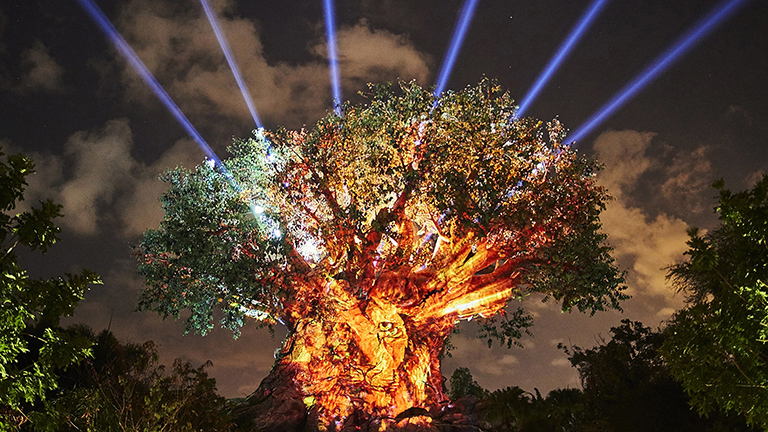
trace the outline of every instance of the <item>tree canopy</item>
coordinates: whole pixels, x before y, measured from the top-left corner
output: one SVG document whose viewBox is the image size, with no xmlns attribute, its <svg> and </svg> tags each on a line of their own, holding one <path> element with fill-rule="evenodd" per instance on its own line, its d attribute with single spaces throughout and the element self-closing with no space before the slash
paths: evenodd
<svg viewBox="0 0 768 432">
<path fill-rule="evenodd" d="M 668 274 L 677 288 L 687 296 L 687 306 L 673 317 L 666 331 L 667 335 L 663 348 L 664 357 L 669 364 L 673 375 L 691 395 L 692 402 L 703 414 L 718 410 L 743 414 L 750 423 L 768 429 L 768 284 L 768 177 L 764 176 L 751 190 L 735 193 L 725 189 L 722 181 L 715 182 L 715 187 L 719 192 L 719 203 L 716 209 L 721 222 L 718 227 L 702 235 L 697 229 L 691 229 L 686 261 L 672 266 Z"/>
<path fill-rule="evenodd" d="M 583 390 L 585 414 L 580 430 L 591 431 L 671 431 L 704 430 L 709 425 L 689 408 L 688 400 L 679 384 L 673 381 L 669 373 L 669 368 L 660 355 L 659 350 L 664 339 L 663 332 L 643 326 L 640 322 L 624 319 L 619 326 L 611 328 L 612 339 L 588 350 L 577 346 L 572 347 L 560 346 L 569 356 L 569 361 L 578 370 Z"/>
<path fill-rule="evenodd" d="M 414 84 L 402 84 L 398 90 L 372 85 L 368 104 L 345 106 L 343 117 L 330 114 L 308 130 L 257 131 L 254 138 L 236 141 L 230 150 L 233 156 L 219 167 L 211 160 L 193 170 L 177 169 L 164 174 L 170 188 L 162 199 L 165 216 L 158 229 L 147 231 L 138 251 L 139 267 L 147 282 L 139 306 L 174 318 L 188 312 L 187 329 L 206 333 L 214 324 L 214 311 L 219 308 L 222 325 L 237 332 L 247 316 L 267 325 L 283 323 L 290 329 L 272 371 L 239 413 L 259 413 L 253 424 L 256 430 L 283 430 L 287 427 L 348 427 L 373 428 L 428 426 L 433 417 L 422 416 L 427 408 L 436 416 L 445 397 L 440 362 L 446 339 L 460 319 L 482 317 L 481 335 L 510 346 L 531 322 L 522 310 L 498 317 L 510 300 L 538 292 L 561 302 L 564 310 L 596 311 L 620 306 L 623 279 L 600 232 L 599 215 L 608 196 L 593 178 L 598 165 L 561 142 L 566 132 L 557 120 L 545 123 L 532 119 L 513 120 L 514 102 L 495 84 L 487 80 L 478 85 L 434 99 L 431 92 Z"/>
<path fill-rule="evenodd" d="M 170 188 L 161 200 L 166 215 L 158 230 L 148 230 L 139 248 L 140 270 L 148 282 L 139 306 L 176 318 L 188 309 L 188 329 L 206 333 L 213 325 L 213 310 L 223 311 L 221 325 L 237 332 L 246 316 L 270 325 L 280 321 L 289 325 L 304 315 L 323 315 L 322 291 L 302 288 L 313 278 L 338 281 L 351 299 L 370 298 L 372 286 L 389 272 L 408 278 L 441 279 L 424 292 L 414 292 L 415 283 L 403 283 L 411 289 L 386 296 L 396 304 L 425 304 L 452 282 L 487 272 L 484 288 L 492 279 L 506 284 L 434 303 L 430 312 L 464 317 L 493 315 L 509 298 L 539 292 L 562 302 L 563 310 L 593 311 L 619 307 L 623 278 L 614 265 L 598 219 L 608 194 L 593 181 L 598 166 L 561 142 L 566 131 L 557 120 L 546 123 L 529 118 L 511 120 L 514 104 L 510 96 L 487 79 L 478 85 L 434 99 L 429 91 L 414 84 L 402 84 L 397 92 L 386 86 L 371 86 L 367 105 L 345 105 L 343 118 L 330 114 L 308 130 L 257 131 L 253 138 L 235 141 L 221 171 L 211 161 L 189 171 L 180 167 L 163 175 Z M 496 334 L 516 334 L 518 327 L 497 330 Z"/>
<path fill-rule="evenodd" d="M 88 353 L 89 341 L 65 333 L 59 327 L 60 318 L 71 314 L 89 285 L 100 282 L 97 276 L 89 271 L 47 279 L 31 279 L 18 262 L 17 248 L 23 247 L 44 253 L 56 242 L 59 231 L 53 220 L 61 215 L 61 207 L 48 200 L 27 211 L 15 213 L 17 203 L 23 200 L 27 176 L 34 173 L 34 165 L 30 159 L 17 153 L 0 162 L 0 243 L 2 250 L 0 257 L 0 376 L 0 430 L 15 430 L 16 426 L 37 417 L 42 422 L 50 413 L 45 401 L 46 393 L 57 386 L 56 371 L 83 359 Z"/>
</svg>

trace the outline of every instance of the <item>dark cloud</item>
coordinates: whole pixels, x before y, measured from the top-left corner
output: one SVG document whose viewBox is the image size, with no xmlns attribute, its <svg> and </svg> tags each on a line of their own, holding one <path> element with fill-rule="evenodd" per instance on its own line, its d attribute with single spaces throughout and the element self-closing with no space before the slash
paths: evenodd
<svg viewBox="0 0 768 432">
<path fill-rule="evenodd" d="M 213 112 L 243 121 L 249 118 L 245 102 L 236 95 L 240 93 L 211 28 L 201 10 L 187 10 L 174 14 L 167 3 L 144 0 L 132 0 L 122 11 L 118 22 L 121 30 L 139 56 L 177 102 L 188 114 L 205 122 L 205 112 Z M 331 99 L 324 38 L 308 43 L 308 53 L 315 57 L 298 64 L 270 61 L 260 39 L 257 23 L 249 19 L 219 13 L 219 21 L 260 115 L 267 121 L 298 127 L 323 115 L 328 111 Z M 361 89 L 360 85 L 371 81 L 404 80 L 416 79 L 423 84 L 429 72 L 427 56 L 419 52 L 402 36 L 383 30 L 373 29 L 363 22 L 351 27 L 342 27 L 337 34 L 345 91 L 349 94 Z M 130 70 L 124 76 L 129 95 L 145 94 L 144 85 Z M 224 1 L 214 4 L 220 12 L 231 5 Z"/>
<path fill-rule="evenodd" d="M 53 58 L 50 54 L 49 50 L 41 41 L 36 40 L 33 46 L 22 53 L 21 60 L 22 69 L 24 74 L 21 78 L 20 86 L 20 90 L 59 92 L 63 91 L 63 84 L 62 79 L 63 73 L 63 69 Z"/>
<path fill-rule="evenodd" d="M 736 105 L 730 105 L 725 112 L 724 117 L 729 120 L 741 120 L 746 122 L 750 127 L 753 122 L 753 116 L 744 108 L 740 106 Z"/>
<path fill-rule="evenodd" d="M 105 224 L 126 238 L 135 238 L 148 228 L 156 227 L 163 215 L 158 201 L 166 186 L 157 179 L 164 170 L 178 166 L 192 167 L 203 159 L 203 154 L 191 140 L 185 139 L 176 143 L 152 164 L 146 165 L 132 156 L 134 142 L 128 119 L 115 119 L 96 129 L 74 133 L 66 142 L 63 155 L 41 152 L 29 154 L 36 163 L 37 174 L 30 177 L 25 206 L 42 199 L 52 197 L 64 207 L 65 218 L 60 221 L 65 229 L 78 234 L 92 236 L 103 232 Z"/>
</svg>

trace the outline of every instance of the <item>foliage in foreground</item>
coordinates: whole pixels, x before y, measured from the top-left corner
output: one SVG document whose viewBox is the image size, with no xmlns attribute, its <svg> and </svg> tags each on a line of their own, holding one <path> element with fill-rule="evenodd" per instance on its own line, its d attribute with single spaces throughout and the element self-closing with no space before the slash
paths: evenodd
<svg viewBox="0 0 768 432">
<path fill-rule="evenodd" d="M 725 189 L 722 180 L 714 185 L 719 191 L 719 204 L 717 210 L 721 223 L 717 228 L 702 236 L 695 228 L 690 233 L 688 260 L 670 268 L 669 277 L 687 297 L 687 307 L 676 314 L 668 326 L 663 351 L 673 376 L 683 384 L 693 403 L 703 413 L 711 413 L 720 410 L 744 415 L 750 423 L 768 428 L 768 176 L 764 176 L 751 190 L 735 193 Z"/>
<path fill-rule="evenodd" d="M 59 430 L 76 431 L 158 431 L 181 432 L 204 431 L 229 431 L 233 426 L 224 412 L 226 407 L 225 399 L 216 393 L 215 380 L 209 377 L 205 371 L 210 362 L 194 369 L 190 363 L 176 359 L 169 370 L 158 362 L 158 352 L 151 340 L 142 344 L 121 343 L 106 329 L 96 336 L 88 328 L 76 327 L 69 330 L 93 340 L 93 356 L 66 371 L 60 378 L 61 390 L 51 404 L 60 414 L 58 419 Z"/>
<path fill-rule="evenodd" d="M 547 432 L 556 431 L 601 432 L 705 432 L 756 432 L 758 428 L 748 426 L 744 416 L 714 412 L 706 417 L 696 412 L 690 405 L 692 400 L 670 374 L 669 367 L 659 353 L 666 336 L 665 332 L 648 328 L 637 322 L 623 320 L 621 325 L 611 329 L 612 338 L 592 348 L 560 347 L 568 354 L 570 363 L 578 370 L 581 379 L 582 389 L 555 389 L 544 398 L 536 389 L 533 394 L 515 386 L 489 392 L 475 383 L 468 369 L 458 368 L 450 380 L 450 394 L 466 405 L 475 400 L 473 412 L 483 429 L 498 432 Z"/>
<path fill-rule="evenodd" d="M 15 213 L 17 203 L 23 200 L 27 176 L 34 173 L 34 166 L 31 160 L 17 153 L 0 162 L 0 266 L 0 430 L 12 430 L 18 425 L 33 420 L 44 422 L 53 411 L 46 401 L 46 394 L 57 387 L 57 371 L 81 360 L 88 355 L 88 341 L 62 331 L 59 327 L 60 317 L 71 315 L 77 302 L 82 299 L 87 286 L 101 282 L 93 272 L 85 270 L 78 274 L 70 274 L 49 279 L 31 279 L 19 264 L 16 250 L 21 247 L 44 253 L 56 242 L 59 229 L 54 223 L 54 219 L 61 216 L 61 207 L 49 200 L 41 202 L 29 211 Z"/>
<path fill-rule="evenodd" d="M 141 345 L 120 343 L 107 331 L 95 336 L 89 329 L 82 327 L 63 329 L 59 325 L 61 317 L 70 315 L 90 284 L 101 283 L 96 275 L 86 270 L 79 274 L 49 279 L 31 279 L 19 265 L 16 250 L 21 247 L 45 253 L 56 241 L 59 229 L 54 223 L 55 218 L 61 216 L 61 206 L 45 201 L 30 211 L 14 213 L 17 203 L 23 199 L 27 176 L 34 172 L 33 162 L 21 155 L 12 155 L 0 163 L 0 243 L 2 251 L 0 259 L 0 431 L 89 431 L 100 432 L 123 431 L 228 431 L 231 427 L 228 417 L 222 413 L 226 401 L 215 393 L 215 381 L 207 376 L 204 365 L 196 369 L 177 358 L 169 372 L 158 361 L 158 355 L 151 341 Z"/>
</svg>

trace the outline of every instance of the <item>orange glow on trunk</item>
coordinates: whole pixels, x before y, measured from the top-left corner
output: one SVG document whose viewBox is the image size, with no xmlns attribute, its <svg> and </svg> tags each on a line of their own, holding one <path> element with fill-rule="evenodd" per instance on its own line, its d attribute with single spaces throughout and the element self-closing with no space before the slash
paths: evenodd
<svg viewBox="0 0 768 432">
<path fill-rule="evenodd" d="M 370 279 L 363 279 L 359 285 L 370 286 L 367 297 L 359 298 L 346 280 L 309 281 L 299 292 L 307 297 L 296 302 L 291 314 L 296 323 L 279 354 L 273 373 L 290 373 L 310 415 L 323 428 L 333 430 L 350 417 L 364 415 L 380 419 L 382 429 L 410 424 L 418 424 L 428 429 L 429 417 L 416 417 L 406 420 L 396 417 L 410 408 L 421 408 L 434 413 L 449 401 L 443 390 L 443 377 L 440 370 L 440 357 L 446 337 L 450 334 L 458 320 L 476 315 L 491 316 L 503 308 L 521 279 L 521 273 L 511 259 L 495 267 L 491 273 L 479 276 L 478 271 L 500 260 L 482 241 L 469 258 L 469 239 L 447 243 L 443 247 L 451 248 L 453 259 L 440 273 L 416 269 L 393 271 L 384 270 Z M 324 311 L 319 318 L 307 318 L 298 305 L 315 303 Z"/>
</svg>

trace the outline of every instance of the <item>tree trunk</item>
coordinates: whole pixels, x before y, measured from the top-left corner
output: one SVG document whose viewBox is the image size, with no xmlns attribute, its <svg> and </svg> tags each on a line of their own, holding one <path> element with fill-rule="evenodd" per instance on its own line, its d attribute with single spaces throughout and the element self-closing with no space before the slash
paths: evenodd
<svg viewBox="0 0 768 432">
<path fill-rule="evenodd" d="M 352 287 L 346 280 L 306 278 L 286 309 L 287 320 L 293 324 L 270 374 L 244 405 L 236 410 L 235 418 L 248 419 L 258 431 L 321 430 L 335 431 L 348 430 L 453 430 L 438 424 L 452 408 L 444 392 L 440 363 L 445 341 L 458 319 L 478 315 L 491 316 L 501 309 L 521 279 L 520 261 L 507 260 L 483 275 L 477 272 L 498 258 L 485 247 L 477 247 L 470 257 L 468 242 L 461 242 L 455 247 L 454 260 L 440 272 L 383 270 L 374 277 L 364 277 Z M 463 422 L 461 413 L 451 412 L 451 419 Z"/>
<path fill-rule="evenodd" d="M 398 430 L 398 425 L 417 424 L 427 428 L 431 420 L 427 413 L 436 416 L 449 402 L 444 392 L 439 358 L 446 338 L 454 326 L 448 318 L 432 318 L 417 322 L 387 300 L 377 298 L 351 301 L 339 301 L 336 309 L 318 317 L 300 319 L 286 339 L 270 374 L 248 399 L 248 405 L 237 410 L 236 417 L 251 417 L 257 430 L 344 430 L 349 427 L 377 430 Z M 329 298 L 344 299 L 344 295 L 330 287 Z"/>
</svg>

